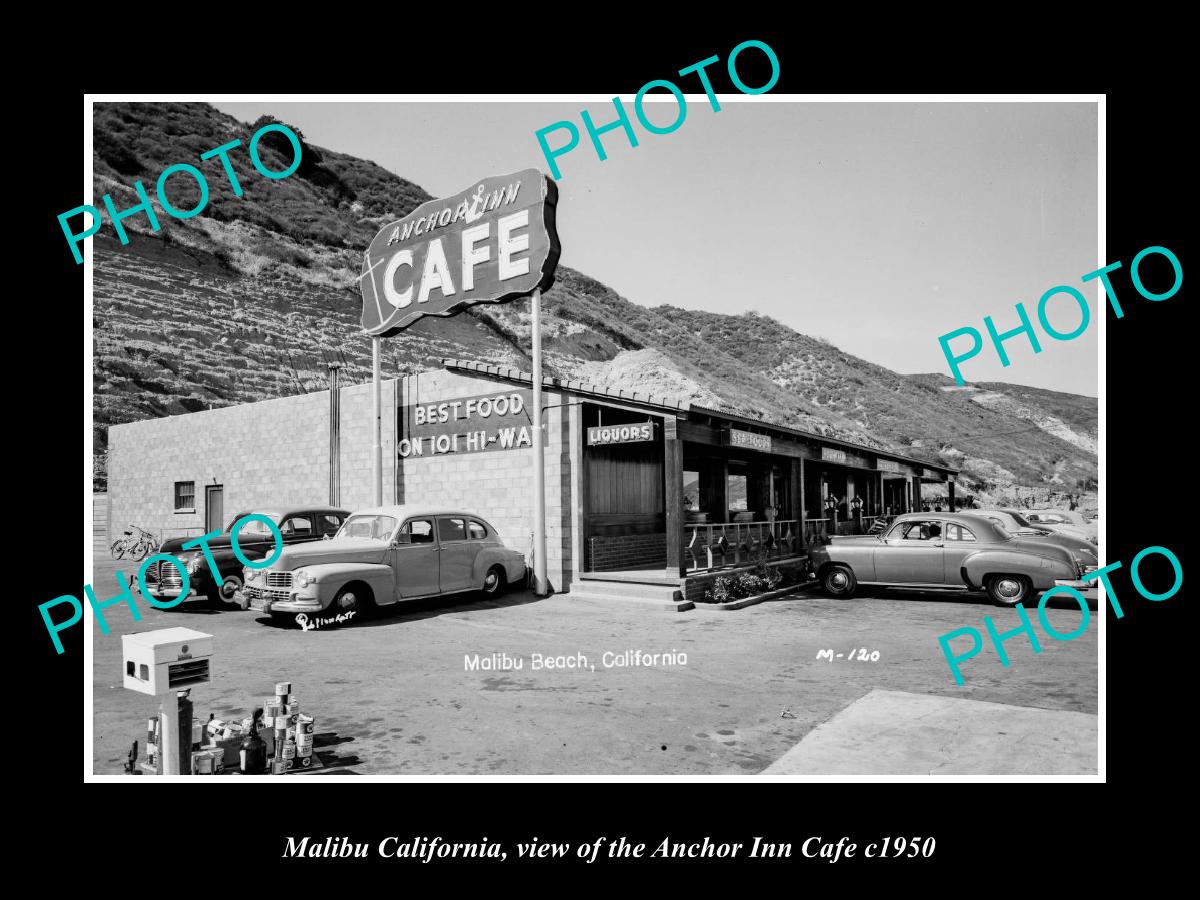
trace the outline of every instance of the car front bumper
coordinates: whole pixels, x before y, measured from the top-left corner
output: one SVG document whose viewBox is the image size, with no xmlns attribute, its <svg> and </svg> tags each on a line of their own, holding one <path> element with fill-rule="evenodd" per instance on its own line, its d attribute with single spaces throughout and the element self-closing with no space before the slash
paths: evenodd
<svg viewBox="0 0 1200 900">
<path fill-rule="evenodd" d="M 322 611 L 324 607 L 320 599 L 305 589 L 282 589 L 264 588 L 251 583 L 234 593 L 234 600 L 243 610 L 250 609 L 267 613 L 309 613 Z"/>
</svg>

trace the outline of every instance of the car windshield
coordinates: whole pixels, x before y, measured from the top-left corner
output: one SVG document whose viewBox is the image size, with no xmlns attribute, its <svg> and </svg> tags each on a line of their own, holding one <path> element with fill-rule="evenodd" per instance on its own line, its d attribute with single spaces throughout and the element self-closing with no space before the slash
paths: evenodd
<svg viewBox="0 0 1200 900">
<path fill-rule="evenodd" d="M 225 529 L 225 533 L 231 533 L 236 522 L 249 515 L 258 515 L 266 517 L 278 525 L 282 513 L 278 511 L 254 510 L 239 513 L 232 518 Z M 240 530 L 240 534 L 244 535 L 259 534 L 271 534 L 270 530 L 263 522 L 253 521 L 244 525 Z"/>
<path fill-rule="evenodd" d="M 378 514 L 350 515 L 337 534 L 337 538 L 350 538 L 388 540 L 396 529 L 397 521 L 394 517 Z"/>
<path fill-rule="evenodd" d="M 1028 520 L 1016 512 L 1009 513 L 1009 514 L 1016 524 L 1024 529 L 1030 529 L 1034 528 L 1033 524 Z"/>
<path fill-rule="evenodd" d="M 982 513 L 981 515 L 987 520 L 996 524 L 1006 531 L 1015 533 L 1016 530 L 1019 530 L 1017 524 L 1011 519 L 1006 519 L 1002 514 L 990 513 Z"/>
<path fill-rule="evenodd" d="M 976 518 L 972 521 L 963 524 L 978 532 L 979 540 L 984 542 L 999 541 L 1009 541 L 1014 539 L 1014 533 L 1009 531 L 1009 525 L 1001 516 L 992 514 L 976 514 Z"/>
<path fill-rule="evenodd" d="M 1014 536 L 1003 526 L 993 521 L 986 521 L 986 527 L 981 529 L 980 540 L 986 541 L 989 530 L 994 539 L 1000 541 L 1009 541 L 1014 540 Z"/>
</svg>

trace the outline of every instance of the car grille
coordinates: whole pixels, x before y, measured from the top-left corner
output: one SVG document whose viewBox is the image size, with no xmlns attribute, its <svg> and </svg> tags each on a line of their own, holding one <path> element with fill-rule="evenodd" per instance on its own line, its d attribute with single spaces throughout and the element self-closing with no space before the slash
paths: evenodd
<svg viewBox="0 0 1200 900">
<path fill-rule="evenodd" d="M 262 588 L 255 586 L 247 586 L 244 590 L 247 597 L 252 600 L 267 600 L 273 602 L 282 601 L 286 601 L 291 599 L 290 593 L 285 590 L 277 590 L 266 588 Z"/>
<path fill-rule="evenodd" d="M 163 591 L 173 591 L 178 592 L 182 586 L 182 579 L 179 565 L 161 560 L 146 568 L 145 579 L 147 586 L 155 586 Z"/>
<path fill-rule="evenodd" d="M 291 588 L 293 583 L 292 572 L 279 572 L 269 571 L 264 574 L 264 582 L 267 587 L 280 588 Z"/>
</svg>

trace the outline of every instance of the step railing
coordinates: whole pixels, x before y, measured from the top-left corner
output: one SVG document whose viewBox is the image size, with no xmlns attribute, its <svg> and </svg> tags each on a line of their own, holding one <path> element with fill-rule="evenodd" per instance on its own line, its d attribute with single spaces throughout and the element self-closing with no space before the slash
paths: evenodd
<svg viewBox="0 0 1200 900">
<path fill-rule="evenodd" d="M 756 562 L 760 559 L 781 559 L 800 554 L 802 547 L 799 520 L 774 520 L 776 521 L 693 524 L 684 524 L 684 558 L 687 570 L 692 572 Z"/>
</svg>

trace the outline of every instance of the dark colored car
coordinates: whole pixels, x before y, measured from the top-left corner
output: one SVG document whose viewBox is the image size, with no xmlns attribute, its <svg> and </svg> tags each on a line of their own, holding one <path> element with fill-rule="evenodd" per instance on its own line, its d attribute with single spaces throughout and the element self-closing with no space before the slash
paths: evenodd
<svg viewBox="0 0 1200 900">
<path fill-rule="evenodd" d="M 195 537 L 174 538 L 164 542 L 157 552 L 174 556 L 185 564 L 190 580 L 189 597 L 206 595 L 212 603 L 233 602 L 234 594 L 243 587 L 243 563 L 237 559 L 232 548 L 230 532 L 234 523 L 251 513 L 267 516 L 279 528 L 285 546 L 330 538 L 337 533 L 349 513 L 346 509 L 324 506 L 312 506 L 280 509 L 258 509 L 239 513 L 231 519 L 221 535 L 210 540 L 208 544 L 222 578 L 219 584 L 214 577 L 200 547 L 182 548 Z M 168 601 L 177 598 L 181 584 L 178 568 L 164 561 L 158 561 L 147 570 L 145 578 L 147 590 L 157 600 Z M 274 540 L 270 530 L 263 522 L 251 521 L 239 530 L 239 547 L 246 558 L 253 560 L 263 559 L 274 550 Z"/>
</svg>

